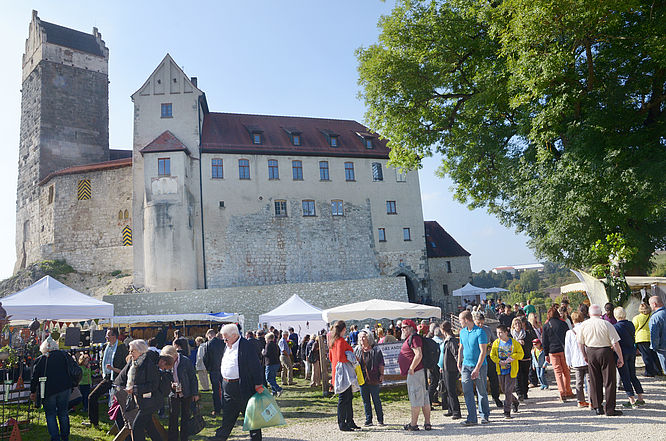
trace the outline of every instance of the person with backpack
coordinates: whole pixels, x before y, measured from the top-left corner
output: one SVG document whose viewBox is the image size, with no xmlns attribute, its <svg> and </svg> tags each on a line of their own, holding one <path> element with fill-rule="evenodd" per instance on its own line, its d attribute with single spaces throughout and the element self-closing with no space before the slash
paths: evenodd
<svg viewBox="0 0 666 441">
<path fill-rule="evenodd" d="M 40 351 L 43 355 L 37 358 L 33 366 L 32 377 L 30 387 L 30 399 L 36 402 L 38 393 L 44 409 L 48 431 L 51 441 L 69 440 L 70 427 L 69 416 L 69 400 L 72 389 L 81 380 L 81 375 L 73 379 L 71 374 L 70 365 L 74 364 L 82 374 L 81 369 L 71 356 L 58 348 L 58 342 L 49 337 L 40 345 Z M 45 378 L 44 385 L 40 384 L 40 378 Z"/>
<path fill-rule="evenodd" d="M 431 411 L 430 402 L 427 389 L 424 366 L 424 355 L 426 351 L 424 347 L 424 338 L 417 334 L 417 326 L 411 319 L 403 320 L 401 324 L 403 342 L 398 358 L 398 362 L 402 376 L 407 375 L 407 388 L 411 409 L 411 418 L 410 423 L 404 425 L 404 429 L 410 431 L 415 431 L 419 430 L 418 423 L 418 416 L 422 410 L 424 417 L 424 430 L 432 430 L 430 417 Z M 427 339 L 434 343 L 436 345 L 432 339 Z M 429 353 L 429 357 L 433 354 Z"/>
</svg>

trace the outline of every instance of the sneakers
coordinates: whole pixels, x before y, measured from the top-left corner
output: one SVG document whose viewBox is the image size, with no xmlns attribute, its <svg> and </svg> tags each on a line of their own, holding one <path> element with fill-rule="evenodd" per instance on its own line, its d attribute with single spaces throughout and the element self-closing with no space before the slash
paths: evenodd
<svg viewBox="0 0 666 441">
<path fill-rule="evenodd" d="M 281 390 L 277 391 L 276 396 L 277 397 L 281 397 L 283 393 L 283 389 L 279 389 Z"/>
<path fill-rule="evenodd" d="M 364 424 L 364 426 L 368 427 L 369 426 L 373 426 L 373 425 L 372 421 L 366 421 Z"/>
<path fill-rule="evenodd" d="M 491 422 L 488 419 L 484 418 L 481 419 L 481 424 L 488 424 Z"/>
<path fill-rule="evenodd" d="M 378 424 L 378 426 L 383 427 L 387 425 L 383 422 L 383 421 L 379 421 Z"/>
<path fill-rule="evenodd" d="M 473 422 L 466 420 L 460 423 L 461 426 L 469 427 L 470 426 L 475 426 L 478 424 L 475 422 Z"/>
<path fill-rule="evenodd" d="M 582 401 L 583 402 L 578 402 L 577 406 L 579 407 L 577 408 L 586 408 L 590 406 L 588 402 Z"/>
<path fill-rule="evenodd" d="M 647 403 L 643 400 L 637 400 L 635 403 L 635 404 L 637 407 L 641 407 L 645 405 Z"/>
<path fill-rule="evenodd" d="M 623 407 L 629 409 L 638 408 L 638 406 L 639 405 L 633 404 L 630 402 L 626 402 L 622 404 Z"/>
</svg>

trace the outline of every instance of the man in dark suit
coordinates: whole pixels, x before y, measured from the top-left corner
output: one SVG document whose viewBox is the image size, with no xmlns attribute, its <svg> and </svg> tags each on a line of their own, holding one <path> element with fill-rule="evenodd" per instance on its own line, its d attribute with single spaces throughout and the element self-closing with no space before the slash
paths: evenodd
<svg viewBox="0 0 666 441">
<path fill-rule="evenodd" d="M 220 368 L 222 376 L 223 400 L 223 417 L 222 426 L 217 429 L 215 435 L 211 440 L 226 441 L 232 430 L 241 411 L 245 410 L 248 401 L 256 392 L 263 393 L 263 377 L 255 346 L 247 340 L 241 337 L 236 325 L 231 324 L 223 326 L 222 332 L 226 347 Z M 250 439 L 254 441 L 262 441 L 262 435 L 261 430 L 251 430 Z"/>
<path fill-rule="evenodd" d="M 206 334 L 208 341 L 205 345 L 205 351 L 203 357 L 203 362 L 206 369 L 209 373 L 213 402 L 213 409 L 212 416 L 220 415 L 222 410 L 221 391 L 222 383 L 220 371 L 220 366 L 225 346 L 222 340 L 213 329 L 209 329 Z"/>
<path fill-rule="evenodd" d="M 187 429 L 184 424 L 190 419 L 191 413 L 191 403 L 199 399 L 198 390 L 198 382 L 194 367 L 189 358 L 181 353 L 188 345 L 187 339 L 180 337 L 174 341 L 174 345 L 163 348 L 162 353 L 173 357 L 175 362 L 172 371 L 173 378 L 172 391 L 169 397 L 170 411 L 169 418 L 168 441 L 186 441 L 188 437 Z"/>
<path fill-rule="evenodd" d="M 107 342 L 103 348 L 103 354 L 101 368 L 103 375 L 103 379 L 91 392 L 88 399 L 88 413 L 89 421 L 83 425 L 91 425 L 98 428 L 99 420 L 99 398 L 110 390 L 115 378 L 126 365 L 126 358 L 128 354 L 127 346 L 118 340 L 119 333 L 117 329 L 113 328 L 109 328 L 106 333 L 106 338 Z"/>
</svg>

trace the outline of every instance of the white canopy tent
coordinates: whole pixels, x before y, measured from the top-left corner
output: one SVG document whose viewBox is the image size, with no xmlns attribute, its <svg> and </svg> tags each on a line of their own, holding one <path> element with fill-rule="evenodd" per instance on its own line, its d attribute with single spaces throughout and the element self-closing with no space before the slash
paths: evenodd
<svg viewBox="0 0 666 441">
<path fill-rule="evenodd" d="M 63 284 L 50 276 L 45 276 L 27 288 L 0 300 L 12 320 L 31 320 L 35 318 L 42 320 L 66 320 L 70 321 L 113 317 L 114 305 L 94 298 L 79 292 Z"/>
<path fill-rule="evenodd" d="M 453 296 L 457 296 L 467 300 L 473 300 L 480 301 L 486 299 L 486 294 L 490 293 L 505 292 L 509 290 L 501 288 L 494 287 L 492 288 L 483 288 L 477 287 L 471 284 L 472 283 L 467 283 L 466 285 L 459 289 L 453 291 Z"/>
<path fill-rule="evenodd" d="M 324 310 L 322 314 L 324 321 L 329 322 L 333 322 L 337 320 L 357 320 L 376 319 L 374 320 L 386 319 L 395 320 L 403 318 L 441 318 L 441 310 L 439 307 L 403 302 L 375 299 L 350 304 Z"/>
<path fill-rule="evenodd" d="M 273 326 L 278 329 L 285 330 L 292 327 L 297 334 L 301 337 L 318 333 L 321 330 L 327 328 L 326 323 L 322 319 L 322 310 L 311 305 L 296 294 L 295 294 L 281 305 L 271 311 L 259 316 L 259 324 L 268 327 Z"/>
</svg>

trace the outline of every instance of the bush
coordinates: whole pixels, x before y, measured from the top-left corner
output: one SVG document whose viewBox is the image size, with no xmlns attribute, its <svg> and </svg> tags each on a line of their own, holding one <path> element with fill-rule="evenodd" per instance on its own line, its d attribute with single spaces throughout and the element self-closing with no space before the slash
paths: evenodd
<svg viewBox="0 0 666 441">
<path fill-rule="evenodd" d="M 63 260 L 45 260 L 40 262 L 39 263 L 39 267 L 42 272 L 52 277 L 56 277 L 60 275 L 63 275 L 75 272 L 73 268 Z"/>
</svg>

